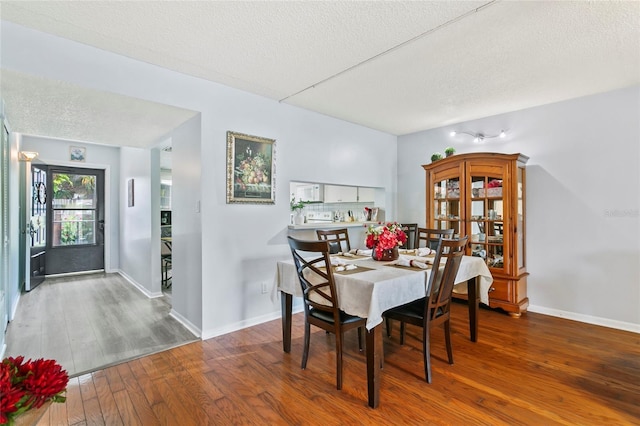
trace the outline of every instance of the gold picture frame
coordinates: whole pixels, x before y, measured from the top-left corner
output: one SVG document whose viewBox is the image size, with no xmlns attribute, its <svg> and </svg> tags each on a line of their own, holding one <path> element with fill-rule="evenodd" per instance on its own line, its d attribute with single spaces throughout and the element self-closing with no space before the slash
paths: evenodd
<svg viewBox="0 0 640 426">
<path fill-rule="evenodd" d="M 231 131 L 227 131 L 227 203 L 266 204 L 275 204 L 275 139 L 264 138 Z"/>
</svg>

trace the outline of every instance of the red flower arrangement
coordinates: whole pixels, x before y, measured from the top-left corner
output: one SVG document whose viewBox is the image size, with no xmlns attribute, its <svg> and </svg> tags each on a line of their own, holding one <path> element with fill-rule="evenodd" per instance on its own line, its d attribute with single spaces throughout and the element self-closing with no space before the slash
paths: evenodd
<svg viewBox="0 0 640 426">
<path fill-rule="evenodd" d="M 24 357 L 20 356 L 16 358 L 11 357 L 5 358 L 0 365 L 0 408 L 0 425 L 12 425 L 19 415 L 33 408 L 39 408 L 48 401 L 63 402 L 67 399 L 64 395 L 69 378 L 67 373 L 58 363 L 53 360 L 38 359 L 34 361 L 30 360 L 24 362 Z"/>
<path fill-rule="evenodd" d="M 376 258 L 381 258 L 383 250 L 393 249 L 394 247 L 403 245 L 407 240 L 407 236 L 402 229 L 402 225 L 396 222 L 388 222 L 384 223 L 379 222 L 377 226 L 370 225 L 367 230 L 365 243 L 367 248 L 373 249 L 375 246 Z"/>
</svg>

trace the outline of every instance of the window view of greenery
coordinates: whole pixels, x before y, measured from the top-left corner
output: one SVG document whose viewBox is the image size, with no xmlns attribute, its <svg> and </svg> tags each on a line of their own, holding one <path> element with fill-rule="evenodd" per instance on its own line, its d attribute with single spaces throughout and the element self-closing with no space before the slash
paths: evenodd
<svg viewBox="0 0 640 426">
<path fill-rule="evenodd" d="M 89 244 L 96 244 L 95 232 L 96 228 L 96 210 L 97 204 L 96 175 L 85 175 L 53 173 L 53 197 L 52 201 L 53 215 L 53 229 L 52 246 L 63 246 Z"/>
</svg>

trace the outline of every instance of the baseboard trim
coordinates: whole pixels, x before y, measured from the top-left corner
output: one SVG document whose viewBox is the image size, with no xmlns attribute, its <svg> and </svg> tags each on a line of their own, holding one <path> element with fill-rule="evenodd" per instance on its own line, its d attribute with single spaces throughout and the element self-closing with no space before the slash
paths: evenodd
<svg viewBox="0 0 640 426">
<path fill-rule="evenodd" d="M 184 317 L 177 312 L 172 308 L 169 314 L 173 318 L 181 324 L 191 332 L 195 337 L 201 338 L 201 330 L 196 326 Z"/>
<path fill-rule="evenodd" d="M 117 274 L 119 274 L 127 281 L 133 286 L 146 296 L 149 298 L 156 298 L 161 297 L 163 296 L 162 292 L 151 292 L 149 291 L 144 287 L 138 283 L 131 277 L 127 274 L 121 270 L 118 270 Z"/>
<path fill-rule="evenodd" d="M 529 305 L 528 311 L 542 314 L 557 317 L 573 320 L 580 322 L 631 332 L 640 333 L 640 324 L 636 324 L 599 317 L 581 314 L 534 305 Z"/>
<path fill-rule="evenodd" d="M 14 299 L 13 303 L 10 308 L 9 316 L 8 318 L 9 322 L 13 321 L 17 312 L 18 304 L 19 306 L 19 301 L 22 295 L 22 290 L 20 289 Z"/>
<path fill-rule="evenodd" d="M 250 327 L 281 318 L 281 311 L 275 312 L 241 321 L 221 328 L 208 330 L 202 333 L 202 340 L 205 340 L 216 337 Z M 302 306 L 294 307 L 291 314 L 295 314 L 304 311 Z"/>
<path fill-rule="evenodd" d="M 168 314 L 182 325 L 197 338 L 201 338 L 201 333 L 200 329 L 193 324 L 184 317 L 178 313 L 172 308 Z M 158 293 L 152 293 L 147 290 L 139 284 L 132 278 L 122 271 L 118 269 L 118 273 L 128 282 L 142 293 L 148 297 L 151 298 L 163 297 L 164 296 L 162 292 Z"/>
<path fill-rule="evenodd" d="M 80 271 L 64 273 L 55 274 L 51 274 L 45 275 L 45 278 L 55 278 L 66 277 L 83 275 L 87 275 L 91 274 L 102 273 L 106 271 L 103 269 L 97 269 L 99 270 L 94 270 Z"/>
</svg>

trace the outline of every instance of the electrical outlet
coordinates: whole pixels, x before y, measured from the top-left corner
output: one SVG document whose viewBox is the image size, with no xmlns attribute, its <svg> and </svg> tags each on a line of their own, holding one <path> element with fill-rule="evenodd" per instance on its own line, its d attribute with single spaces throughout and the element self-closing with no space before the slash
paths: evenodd
<svg viewBox="0 0 640 426">
<path fill-rule="evenodd" d="M 268 293 L 268 282 L 262 282 L 261 285 L 261 290 L 262 294 L 264 294 Z"/>
</svg>

